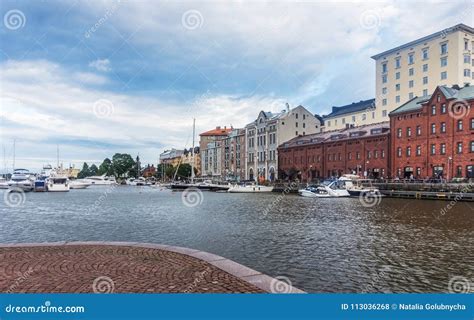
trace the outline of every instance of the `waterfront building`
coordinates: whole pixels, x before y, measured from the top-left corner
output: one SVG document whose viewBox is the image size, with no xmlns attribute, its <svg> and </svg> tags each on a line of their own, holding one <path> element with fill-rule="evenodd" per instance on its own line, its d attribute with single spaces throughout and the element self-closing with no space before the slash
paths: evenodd
<svg viewBox="0 0 474 320">
<path fill-rule="evenodd" d="M 391 156 L 392 160 L 391 169 L 394 174 L 401 178 L 424 178 L 431 177 L 448 179 L 457 178 L 474 178 L 474 86 L 457 87 L 438 86 L 431 96 L 415 97 L 390 113 L 391 135 Z"/>
<path fill-rule="evenodd" d="M 184 151 L 182 150 L 178 150 L 174 148 L 173 148 L 169 150 L 166 150 L 162 153 L 159 155 L 160 163 L 166 165 L 170 165 L 174 167 L 178 165 L 179 164 L 184 153 Z"/>
<path fill-rule="evenodd" d="M 436 87 L 441 85 L 450 86 L 457 85 L 461 87 L 468 83 L 472 83 L 474 78 L 474 29 L 464 24 L 454 26 L 372 56 L 376 65 L 376 115 L 372 122 L 387 121 L 389 113 L 415 97 L 427 96 L 434 91 Z"/>
<path fill-rule="evenodd" d="M 156 169 L 152 163 L 152 165 L 148 164 L 143 170 L 141 176 L 145 177 L 146 178 L 150 177 L 154 177 L 156 173 Z"/>
<path fill-rule="evenodd" d="M 279 179 L 296 179 L 307 182 L 318 179 L 337 177 L 349 173 L 369 178 L 385 178 L 390 175 L 389 169 L 390 153 L 390 130 L 388 121 L 382 123 L 353 127 L 345 129 L 328 131 L 294 138 L 279 146 Z"/>
<path fill-rule="evenodd" d="M 192 148 L 186 149 L 184 149 L 184 151 L 181 157 L 181 164 L 186 164 L 193 165 L 194 163 L 195 172 L 195 176 L 200 176 L 201 174 L 201 164 L 200 149 L 197 145 L 194 149 L 194 153 L 192 152 Z"/>
<path fill-rule="evenodd" d="M 219 126 L 214 129 L 204 132 L 200 134 L 200 142 L 199 142 L 201 158 L 201 176 L 204 177 L 214 179 L 219 179 L 219 180 L 223 178 L 222 161 L 223 157 L 223 150 L 222 143 L 223 141 L 233 129 L 232 127 L 221 127 Z"/>
<path fill-rule="evenodd" d="M 286 109 L 280 112 L 276 113 L 261 111 L 256 120 L 246 126 L 245 128 L 246 150 L 246 164 L 245 179 L 250 180 L 258 180 L 262 181 L 266 180 L 273 181 L 277 178 L 278 164 L 278 145 L 295 137 L 304 136 L 315 133 L 320 132 L 322 127 L 322 123 L 320 119 L 314 115 L 303 106 L 299 106 L 290 110 L 288 104 Z"/>
<path fill-rule="evenodd" d="M 228 134 L 223 140 L 221 146 L 223 149 L 221 153 L 223 156 L 222 163 L 223 173 L 226 181 L 240 181 L 245 179 L 245 157 L 246 153 L 245 148 L 245 129 L 232 129 Z"/>
<path fill-rule="evenodd" d="M 338 130 L 348 128 L 354 126 L 358 126 L 367 124 L 374 123 L 376 116 L 376 112 L 375 99 L 370 99 L 366 100 L 362 100 L 358 102 L 354 102 L 348 105 L 342 106 L 333 106 L 330 114 L 323 116 L 324 124 L 324 130 Z"/>
</svg>

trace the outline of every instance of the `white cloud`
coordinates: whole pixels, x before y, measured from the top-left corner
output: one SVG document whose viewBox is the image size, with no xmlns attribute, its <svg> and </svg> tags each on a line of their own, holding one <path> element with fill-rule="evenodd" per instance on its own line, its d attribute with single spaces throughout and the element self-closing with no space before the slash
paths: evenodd
<svg viewBox="0 0 474 320">
<path fill-rule="evenodd" d="M 103 72 L 108 72 L 111 70 L 110 63 L 109 59 L 98 59 L 94 61 L 92 61 L 89 63 L 89 67 L 95 68 L 97 70 Z"/>
</svg>

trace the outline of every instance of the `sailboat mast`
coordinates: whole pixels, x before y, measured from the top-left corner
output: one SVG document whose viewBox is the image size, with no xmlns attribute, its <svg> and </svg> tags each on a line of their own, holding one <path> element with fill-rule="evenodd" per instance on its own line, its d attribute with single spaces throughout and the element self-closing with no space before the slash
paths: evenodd
<svg viewBox="0 0 474 320">
<path fill-rule="evenodd" d="M 191 159 L 191 183 L 194 183 L 194 158 L 195 140 L 195 118 L 193 118 L 193 133 L 192 142 Z"/>
<path fill-rule="evenodd" d="M 16 150 L 16 139 L 14 139 L 13 142 L 13 171 L 15 170 L 15 166 Z"/>
</svg>

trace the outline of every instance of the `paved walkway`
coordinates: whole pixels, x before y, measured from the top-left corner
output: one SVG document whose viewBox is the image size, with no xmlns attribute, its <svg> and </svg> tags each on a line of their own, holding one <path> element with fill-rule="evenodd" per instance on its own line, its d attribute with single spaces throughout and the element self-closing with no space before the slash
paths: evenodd
<svg viewBox="0 0 474 320">
<path fill-rule="evenodd" d="M 271 292 L 274 279 L 226 259 L 212 254 L 191 249 L 149 244 L 107 243 L 60 243 L 58 244 L 36 244 L 0 245 L 0 292 L 57 293 L 108 293 L 112 292 L 119 293 L 133 292 L 150 293 L 190 293 L 194 292 L 207 293 L 252 293 Z M 295 293 L 300 290 L 291 288 Z"/>
</svg>

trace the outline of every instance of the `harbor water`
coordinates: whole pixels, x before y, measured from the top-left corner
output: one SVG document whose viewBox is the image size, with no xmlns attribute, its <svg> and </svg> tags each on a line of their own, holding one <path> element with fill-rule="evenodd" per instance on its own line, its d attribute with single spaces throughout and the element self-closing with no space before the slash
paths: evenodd
<svg viewBox="0 0 474 320">
<path fill-rule="evenodd" d="M 222 256 L 274 277 L 286 277 L 297 287 L 310 292 L 448 292 L 449 281 L 454 275 L 474 280 L 474 203 L 460 202 L 448 207 L 449 202 L 443 201 L 394 199 L 384 198 L 374 205 L 352 198 L 315 199 L 277 193 L 259 194 L 237 194 L 206 192 L 192 194 L 150 187 L 106 186 L 60 193 L 27 193 L 17 206 L 7 205 L 11 195 L 2 190 L 0 212 L 0 242 L 111 241 L 149 242 L 194 248 Z"/>
</svg>

